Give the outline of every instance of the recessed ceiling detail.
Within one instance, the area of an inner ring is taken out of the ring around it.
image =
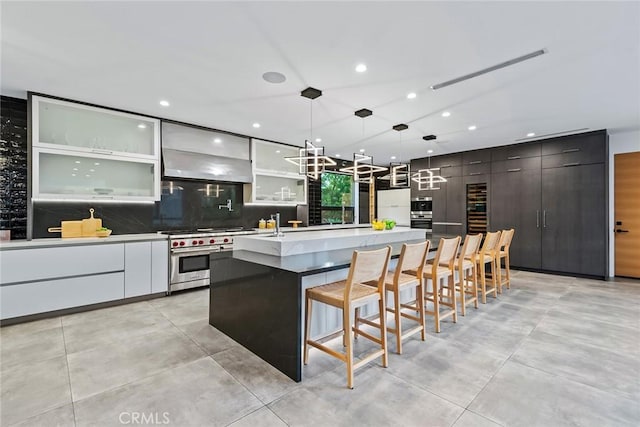
[[[590,129],[588,128],[581,128],[579,129],[575,129],[558,132],[545,134],[541,135],[536,135],[535,133],[531,136],[530,137],[528,133],[526,138],[522,138],[514,140],[516,142],[520,142],[529,140],[533,138],[534,139],[538,139],[545,138],[562,135],[565,134],[575,134],[587,131]]]
[[[301,96],[312,100],[322,96],[322,91],[311,87],[309,87],[301,91]]]
[[[268,72],[265,72],[262,76],[262,77],[265,81],[270,83],[277,84],[283,83],[286,79],[286,77],[284,74],[277,72],[272,71]]]
[[[364,118],[372,115],[372,111],[368,109],[362,108],[364,109],[356,110],[354,114],[359,117]]]
[[[463,81],[477,77],[481,75],[501,69],[536,57],[547,53],[547,49],[541,49],[506,61],[478,71],[440,83],[430,86],[433,91],[445,87],[459,83]]]
[[[403,131],[407,129],[408,129],[408,125],[404,124],[398,124],[393,126],[393,129],[397,131]]]
[[[422,139],[426,141],[435,140],[437,138],[436,135],[430,134],[432,135],[427,135],[422,137]]]

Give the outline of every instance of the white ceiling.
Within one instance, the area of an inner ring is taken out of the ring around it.
[[[438,154],[512,143],[532,131],[539,135],[584,128],[594,129],[608,128],[612,132],[640,129],[640,2],[232,2],[1,2],[1,94],[23,98],[29,90],[298,145],[311,136],[311,103],[313,108],[313,139],[320,136],[328,154],[349,158],[362,147],[381,165],[393,155],[404,160],[426,156],[428,148]],[[433,92],[430,86],[543,48],[549,51],[543,56]],[[288,79],[282,84],[269,84],[260,77],[267,71],[282,72]],[[322,90],[323,96],[311,102],[299,93],[309,86]],[[373,116],[362,120],[353,113],[360,108],[373,109]],[[397,123],[409,124],[409,130],[399,133],[390,128]],[[361,75],[353,70],[362,61],[369,69]],[[437,134],[437,142],[424,142],[422,135]],[[161,98],[172,102],[168,109],[157,105]],[[408,92],[417,92],[417,99],[407,100]],[[447,119],[440,116],[444,110],[452,113]],[[254,121],[263,126],[253,129]]]

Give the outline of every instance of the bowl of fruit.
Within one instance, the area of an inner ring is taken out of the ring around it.
[[[101,227],[96,230],[96,235],[99,237],[107,237],[112,234],[112,230],[105,227]]]
[[[380,231],[385,229],[386,225],[384,222],[385,221],[379,221],[374,219],[371,224],[373,229],[373,230]]]
[[[384,219],[383,221],[385,225],[385,229],[388,230],[390,230],[394,228],[396,224],[395,220],[389,219]]]

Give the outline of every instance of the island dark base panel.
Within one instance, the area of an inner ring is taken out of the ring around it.
[[[301,359],[300,296],[300,279],[298,274],[229,257],[217,260],[212,257],[209,314],[209,323],[278,369],[289,377],[298,382],[302,379]]]

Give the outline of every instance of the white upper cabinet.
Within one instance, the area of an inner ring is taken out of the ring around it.
[[[63,101],[36,96],[32,96],[33,145],[50,148],[78,151],[89,153],[138,157],[155,160],[159,158],[159,120],[151,118]]]
[[[159,120],[147,117],[53,99],[33,95],[32,100],[32,169],[33,179],[32,200],[67,200],[149,202],[160,200],[160,155]]]
[[[249,203],[269,205],[295,205],[307,203],[307,182],[306,175],[299,174],[299,167],[285,159],[285,157],[299,157],[299,148],[291,146],[254,139],[252,139],[253,178],[253,184],[245,186],[245,202]]]

